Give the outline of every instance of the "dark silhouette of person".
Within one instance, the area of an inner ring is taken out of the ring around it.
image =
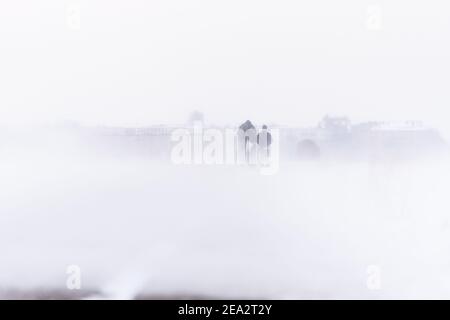
[[[262,130],[258,133],[257,138],[257,142],[259,149],[260,153],[258,154],[263,157],[262,159],[263,161],[267,160],[270,155],[270,146],[272,142],[272,136],[268,129],[267,125],[262,125]]]
[[[256,129],[255,127],[250,120],[246,120],[244,123],[239,126],[239,130],[238,135],[239,139],[239,143],[241,143],[244,151],[246,161],[249,161],[250,155],[250,138],[253,137],[253,141],[254,143],[257,137],[253,136],[256,135]]]
[[[268,129],[267,125],[263,125],[262,128],[262,130],[258,133],[257,138],[257,144],[260,146],[264,148],[268,148],[271,145],[272,141],[272,136],[268,130]]]

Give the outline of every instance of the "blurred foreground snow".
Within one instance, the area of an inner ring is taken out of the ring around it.
[[[205,296],[229,298],[450,298],[450,244],[449,213],[450,165],[445,162],[335,164],[319,162],[283,163],[277,175],[263,177],[256,168],[233,166],[176,166],[148,160],[102,159],[98,160],[42,155],[38,157],[5,158],[0,164],[0,290],[66,290],[67,265],[77,265],[81,267],[82,289],[96,292],[91,298],[134,298],[139,295],[154,296]],[[368,285],[372,265],[380,270],[380,288],[372,291]]]

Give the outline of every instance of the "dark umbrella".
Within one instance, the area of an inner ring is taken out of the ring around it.
[[[250,120],[248,120],[244,122],[239,128],[241,130],[245,132],[251,129],[255,129],[254,125],[252,124]]]

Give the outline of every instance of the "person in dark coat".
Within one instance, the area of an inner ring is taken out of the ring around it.
[[[272,136],[268,129],[267,125],[262,125],[262,130],[258,133],[257,138],[257,142],[259,149],[259,153],[263,160],[267,160],[270,155],[270,146],[272,142]]]
[[[240,147],[243,148],[244,153],[245,157],[245,161],[248,162],[250,159],[250,144],[251,142],[255,143],[257,138],[256,135],[256,129],[255,127],[250,120],[246,120],[244,123],[239,126],[238,137],[238,142],[240,143]]]
[[[262,128],[262,130],[258,133],[257,137],[257,141],[258,145],[264,148],[268,148],[271,145],[272,141],[272,137],[268,129],[267,125],[263,125]]]

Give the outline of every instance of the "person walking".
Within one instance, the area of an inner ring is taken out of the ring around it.
[[[243,150],[245,162],[249,162],[250,158],[251,144],[256,142],[257,139],[256,134],[256,129],[255,127],[250,120],[246,120],[244,123],[239,126],[238,137],[239,149],[240,147],[242,151]]]
[[[272,136],[268,129],[267,125],[262,125],[262,130],[258,133],[257,138],[257,142],[259,149],[259,154],[263,163],[266,163],[270,156],[270,146],[272,143]]]

